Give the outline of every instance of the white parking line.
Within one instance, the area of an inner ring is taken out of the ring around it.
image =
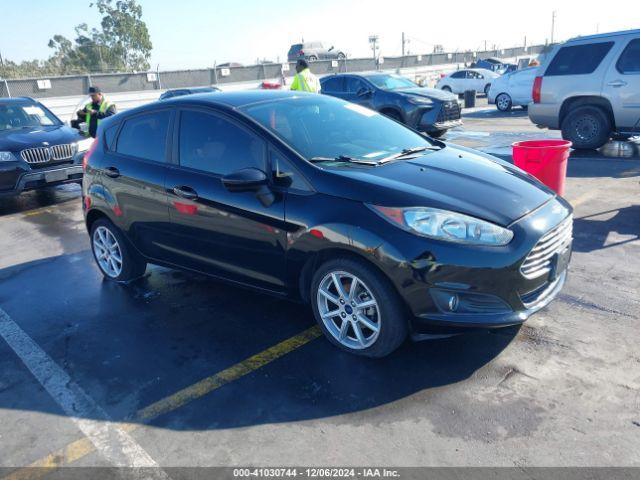
[[[157,467],[146,472],[151,478],[168,479],[168,476],[151,457],[129,434],[112,422],[107,413],[88,396],[69,376],[65,371],[61,368],[0,308],[0,334],[38,381],[84,434],[101,454],[112,464],[119,467]]]

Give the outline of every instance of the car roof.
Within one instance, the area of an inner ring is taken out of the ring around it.
[[[0,104],[17,104],[32,103],[30,104],[38,103],[37,101],[30,97],[12,97],[8,98],[6,97],[4,98],[0,98]]]
[[[128,110],[123,114],[128,116],[131,113],[141,113],[151,108],[179,104],[196,104],[224,107],[234,109],[257,103],[269,101],[275,101],[290,98],[296,98],[315,94],[285,90],[249,90],[245,91],[240,91],[199,93],[174,97],[159,102],[155,102]]]
[[[578,42],[578,41],[591,40],[601,39],[618,36],[631,35],[640,35],[640,29],[634,29],[630,30],[620,31],[606,33],[596,34],[591,35],[574,37],[566,41],[565,43]]]

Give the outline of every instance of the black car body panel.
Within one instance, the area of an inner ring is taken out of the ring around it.
[[[374,73],[370,74],[338,74],[321,78],[322,89],[321,93],[343,99],[389,115],[416,130],[432,134],[440,134],[451,128],[462,125],[461,114],[461,107],[456,96],[450,93],[441,90],[417,86],[395,90],[389,90],[377,87],[374,81],[377,77],[388,76],[389,74]],[[349,82],[358,81],[362,83],[362,90],[351,88]],[[416,103],[415,99],[424,99],[424,103]]]
[[[58,124],[43,126],[18,126],[14,128],[0,129],[0,152],[11,152],[14,160],[0,162],[0,195],[5,196],[18,194],[26,190],[72,182],[78,182],[82,176],[82,152],[77,152],[77,143],[86,140],[78,131],[65,125],[41,104],[29,98],[0,99],[0,106],[35,106],[44,110],[56,120]]]
[[[120,228],[140,253],[152,263],[200,272],[230,282],[296,300],[309,301],[310,277],[319,261],[338,255],[351,255],[365,260],[385,274],[406,304],[414,339],[438,332],[459,332],[469,328],[491,328],[521,323],[555,297],[565,280],[570,245],[562,251],[561,271],[552,270],[534,278],[524,278],[520,268],[543,236],[571,217],[572,207],[532,177],[501,160],[461,147],[451,146],[375,167],[352,164],[341,168],[309,163],[293,149],[239,109],[245,105],[305,96],[287,92],[254,91],[191,96],[140,107],[108,119],[100,125],[97,148],[90,157],[83,183],[83,205],[88,227],[104,215]],[[269,175],[268,202],[255,192],[234,192],[224,187],[221,176],[182,167],[177,162],[179,143],[178,126],[186,110],[206,111],[230,119],[264,141],[269,154],[267,172],[272,172],[274,152],[291,164],[301,182],[294,188],[279,184],[277,177]],[[513,232],[513,238],[506,246],[473,246],[426,238],[393,225],[375,212],[371,205],[394,207],[417,206],[440,208],[471,215],[507,227]],[[106,145],[104,131],[118,131],[129,118],[164,109],[172,110],[165,158],[152,161],[120,156]],[[455,294],[464,311],[448,311],[441,298]],[[180,189],[197,192],[197,198],[185,197]],[[109,172],[112,167],[119,169],[119,177],[112,178]]]

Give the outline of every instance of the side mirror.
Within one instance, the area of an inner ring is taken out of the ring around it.
[[[329,52],[334,50],[334,46],[331,46],[328,50]]]
[[[246,168],[231,173],[222,177],[222,184],[231,192],[239,192],[256,191],[267,184],[267,176],[263,171],[256,168]]]
[[[372,93],[369,89],[365,88],[362,88],[357,91],[357,96],[360,97],[364,97],[369,95]]]

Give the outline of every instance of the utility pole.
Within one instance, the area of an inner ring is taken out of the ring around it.
[[[554,42],[554,35],[555,25],[556,13],[555,9],[552,13],[551,33],[551,39],[550,43],[553,44]]]
[[[377,58],[377,54],[379,37],[378,35],[371,35],[373,36],[369,36],[369,42],[371,46],[373,52],[373,56],[374,62]]]
[[[487,40],[484,40],[484,50],[486,53],[487,49]]]
[[[402,32],[402,55],[404,58],[405,54],[405,32]],[[0,58],[1,60],[1,56]]]

